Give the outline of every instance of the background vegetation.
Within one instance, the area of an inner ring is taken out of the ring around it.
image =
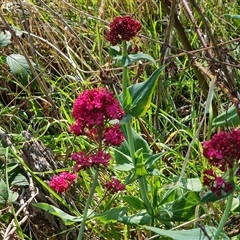
[[[73,121],[71,113],[74,100],[85,89],[104,87],[121,92],[121,67],[114,64],[109,54],[109,44],[105,38],[110,22],[117,16],[130,15],[142,24],[142,29],[133,42],[140,47],[141,52],[151,55],[159,66],[165,66],[159,78],[150,107],[145,116],[137,118],[133,123],[135,130],[147,141],[154,153],[164,153],[155,166],[159,171],[158,177],[149,177],[152,187],[151,197],[156,195],[162,199],[181,173],[190,178],[201,178],[202,171],[208,164],[202,156],[202,142],[209,139],[216,131],[237,127],[239,122],[236,112],[231,106],[238,103],[239,73],[239,58],[240,2],[219,0],[209,1],[169,1],[165,0],[99,1],[90,0],[48,1],[1,1],[0,24],[1,29],[0,36],[0,121],[1,137],[8,136],[12,145],[7,146],[3,140],[0,146],[1,174],[1,188],[11,190],[6,197],[1,192],[1,235],[3,236],[13,218],[18,223],[13,235],[13,239],[59,239],[59,233],[40,222],[32,221],[30,217],[21,224],[26,212],[15,214],[19,209],[21,197],[26,201],[29,197],[25,191],[29,180],[22,167],[24,163],[19,160],[25,140],[22,135],[22,131],[28,131],[52,151],[57,160],[67,167],[73,166],[69,158],[71,153],[80,149],[88,149],[92,147],[85,138],[75,138],[68,130]],[[134,224],[105,223],[94,220],[88,222],[86,239],[151,239],[152,233]],[[225,206],[223,201],[206,204],[199,212],[195,209],[185,217],[168,220],[160,219],[155,225],[164,229],[188,229],[201,226],[202,222],[193,221],[200,217],[205,225],[216,226]],[[73,189],[74,193],[67,192],[68,197],[73,197],[77,211],[81,212],[91,184],[91,176],[83,172]],[[98,208],[98,213],[105,210],[114,202],[118,207],[131,205],[123,196],[105,197],[100,185],[91,207]],[[150,62],[142,61],[130,66],[130,78],[133,83],[145,81],[157,67]],[[236,208],[229,218],[229,223],[225,229],[228,236],[237,239],[239,225],[239,198],[236,194]],[[124,181],[128,174],[116,170],[113,163],[111,171],[102,173],[101,177],[103,182],[113,173]],[[138,196],[138,184],[127,185],[126,195]],[[40,186],[44,186],[45,176],[37,174],[32,176],[40,178]],[[175,194],[170,198],[168,194],[168,203],[173,202],[180,197]],[[55,200],[56,194],[47,188],[47,193]],[[229,122],[228,109],[233,109]],[[213,101],[207,99],[209,93],[213,96]],[[15,148],[15,156],[8,148]],[[66,210],[74,215],[73,208]],[[222,119],[215,118],[223,112]],[[135,213],[133,206],[130,212]],[[204,188],[198,193],[203,194]],[[158,239],[168,239],[166,236]]]

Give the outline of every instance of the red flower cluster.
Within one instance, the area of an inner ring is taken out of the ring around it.
[[[228,167],[229,168],[233,168],[234,163],[240,159],[240,130],[233,130],[229,132],[220,132],[220,133],[213,136],[211,140],[204,143],[203,148],[203,154],[209,161],[209,162],[223,171],[226,171]]]
[[[97,125],[102,126],[110,120],[115,119],[120,119],[123,117],[124,113],[120,106],[118,101],[114,97],[113,93],[104,88],[100,89],[85,90],[82,94],[81,93],[78,97],[74,102],[72,114],[75,119],[78,126],[82,131],[85,128],[91,128]]]
[[[126,16],[122,17],[116,17],[110,24],[110,30],[107,35],[106,38],[113,46],[116,45],[124,40],[128,41],[135,36],[139,32],[141,28],[141,24],[133,19],[129,16]]]
[[[124,112],[120,106],[119,102],[114,97],[113,93],[103,88],[103,89],[86,90],[81,94],[78,97],[74,103],[72,114],[75,119],[75,123],[70,127],[70,131],[77,135],[86,135],[90,139],[95,141],[100,145],[99,149],[102,149],[102,145],[109,146],[120,146],[124,139],[123,133],[120,130],[120,126],[118,123],[114,124],[110,124],[110,120],[120,120],[124,116]],[[103,167],[107,168],[109,164],[110,155],[102,150],[97,151],[99,152],[92,152],[88,154],[82,151],[77,153],[72,153],[72,159],[75,163],[73,169],[76,173],[83,169],[87,169],[92,167],[97,168]],[[66,191],[69,186],[76,178],[77,174],[71,174],[63,173],[58,176],[54,176],[49,185],[58,192]],[[122,185],[118,185],[115,181],[111,187],[120,191],[123,187]]]
[[[110,120],[116,119],[120,120],[124,116],[124,112],[120,106],[119,102],[115,99],[113,93],[103,88],[102,89],[85,90],[82,94],[81,93],[74,103],[73,110],[72,114],[76,121],[70,128],[71,133],[72,131],[76,136],[82,135],[86,135],[92,139],[97,140],[100,134],[102,140],[104,140],[107,145],[119,146],[124,139],[122,132],[119,129],[119,124],[116,124],[111,127],[106,127]],[[114,139],[109,137],[109,133],[114,135]]]
[[[100,150],[95,154],[88,154],[87,156],[85,152],[73,153],[72,156],[72,160],[75,161],[76,161],[76,163],[73,168],[75,172],[79,172],[82,169],[84,169],[92,167],[98,167],[102,166],[104,167],[108,167],[110,158],[110,155]]]
[[[72,173],[62,172],[59,176],[55,175],[51,180],[49,184],[49,186],[55,190],[55,191],[60,193],[66,191],[71,184],[76,180],[77,176],[76,174]]]
[[[122,133],[119,128],[120,127],[119,124],[116,124],[112,126],[105,129],[105,132],[103,137],[104,141],[104,142],[107,146],[111,145],[116,146],[120,146],[123,141],[124,141],[124,137]]]
[[[118,192],[121,191],[125,190],[126,186],[123,184],[121,184],[119,180],[115,178],[111,178],[113,179],[111,181],[106,183],[106,187],[109,192],[113,194]]]
[[[209,163],[218,168],[224,172],[228,170],[233,168],[235,164],[237,164],[240,157],[240,130],[233,130],[229,132],[221,132],[213,136],[211,140],[204,143],[203,146],[203,155],[208,159]],[[216,195],[220,196],[222,191],[227,192],[232,190],[232,187],[230,183],[225,181],[222,177],[217,176],[217,175],[212,169],[208,169],[203,172],[204,175],[203,180],[203,185],[210,187],[211,191],[216,193]]]
[[[232,190],[232,187],[230,183],[225,181],[222,177],[218,177],[215,172],[211,169],[208,169],[203,172],[204,175],[203,180],[203,185],[210,187],[211,191],[216,193],[217,196],[221,196],[222,191],[227,192]]]

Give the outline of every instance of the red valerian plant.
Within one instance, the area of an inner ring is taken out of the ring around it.
[[[118,101],[114,97],[113,93],[104,88],[100,89],[84,90],[75,101],[73,107],[72,114],[75,120],[74,124],[70,126],[70,132],[73,132],[76,136],[84,135],[98,144],[99,147],[97,151],[91,151],[89,154],[82,151],[72,154],[72,159],[75,163],[72,170],[77,173],[81,170],[92,168],[99,169],[108,167],[111,156],[102,148],[112,146],[120,146],[124,139],[123,133],[121,132],[119,123],[111,124],[110,121],[115,120],[121,120],[124,115],[124,113]],[[76,178],[73,178],[73,175],[63,173],[58,176],[54,176],[50,183],[50,187],[54,189],[58,192],[65,192],[71,184]],[[116,178],[114,187],[119,191],[125,189]],[[113,190],[109,192],[116,193]]]
[[[225,172],[230,169],[234,169],[234,166],[238,166],[238,162],[240,158],[240,130],[233,130],[229,132],[221,132],[213,136],[211,140],[204,143],[203,146],[203,155],[207,158],[209,162],[212,166],[216,167],[223,172]],[[221,196],[221,191],[227,192],[232,190],[232,187],[230,183],[226,181],[223,177],[217,175],[217,173],[212,169],[208,169],[203,172],[204,175],[203,180],[203,185],[210,187],[211,191],[216,193],[216,195]]]
[[[107,35],[106,38],[113,46],[118,44],[125,40],[126,41],[128,41],[135,36],[139,32],[141,28],[141,24],[133,19],[129,16],[125,16],[123,17],[116,17],[110,24],[110,30]]]

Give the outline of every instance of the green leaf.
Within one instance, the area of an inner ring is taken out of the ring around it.
[[[109,51],[109,55],[113,58],[117,56],[121,56],[122,54],[121,50],[119,46],[110,46]]]
[[[202,188],[202,186],[201,182],[199,178],[183,178],[182,177],[181,182],[183,186],[184,187],[191,191],[200,192]]]
[[[14,202],[18,199],[19,195],[17,192],[12,192],[14,191],[9,190],[9,194],[8,199],[9,202]]]
[[[3,180],[4,179],[0,179],[0,203],[5,203],[8,199],[9,193],[7,187],[7,186]]]
[[[160,152],[162,153],[158,153],[148,157],[145,162],[145,165],[147,169],[148,169],[154,165],[157,161],[159,161],[160,158],[166,154],[166,152]]]
[[[32,205],[34,206],[41,209],[46,211],[57,217],[61,218],[66,225],[70,225],[76,222],[81,222],[83,218],[79,217],[72,216],[66,213],[60,209],[56,207],[46,203],[37,203]]]
[[[234,105],[232,105],[229,109],[219,115],[214,119],[213,120],[212,125],[215,126],[222,126],[235,127],[239,125],[239,120],[236,109]]]
[[[115,170],[120,171],[129,171],[133,169],[134,167],[131,157],[129,156],[130,154],[128,147],[128,145],[127,141],[124,141],[119,148],[116,148],[114,149],[114,153],[116,164],[114,167]]]
[[[124,171],[128,171],[133,170],[134,167],[133,162],[130,155],[129,146],[126,140],[121,145],[120,147],[114,149],[114,155],[116,163],[115,170]],[[134,145],[136,150],[141,149],[142,149],[143,154],[143,158],[146,159],[152,154],[152,152],[146,140],[141,137],[133,128],[131,128]],[[123,124],[122,129],[123,130],[125,137],[126,135],[126,128]]]
[[[173,201],[177,198],[178,198],[178,196],[182,195],[183,191],[181,185],[179,183],[175,184],[176,183],[172,183],[164,187],[167,189],[168,189],[165,194],[161,197],[161,199],[159,203],[159,205],[163,205],[165,203]]]
[[[140,150],[139,148],[135,154],[135,161],[136,161],[134,170],[132,174],[126,178],[126,184],[130,184],[134,182],[136,180],[143,176],[148,175],[148,173],[145,167],[144,160],[145,160],[143,154],[143,150],[141,147]]]
[[[126,115],[119,121],[121,125],[125,124],[131,121],[133,117],[132,115],[128,114]]]
[[[133,104],[133,100],[131,94],[130,96],[129,88],[127,88],[126,95],[125,99],[122,99],[122,95],[120,93],[119,98],[119,99],[124,110],[126,114],[126,116],[128,116],[126,120],[125,121],[129,119],[130,122],[131,119],[129,118],[133,118],[133,117],[130,113],[129,115],[130,109],[132,109]]]
[[[124,224],[131,225],[141,225],[148,224],[151,220],[152,219],[150,215],[145,211],[144,213],[140,213],[129,216],[126,216],[118,218],[118,222],[120,222]]]
[[[0,217],[1,221],[7,224],[11,221],[12,218],[13,220],[13,214],[9,212],[4,212],[6,213],[2,213]]]
[[[28,186],[29,184],[28,179],[26,178],[24,170],[18,167],[13,170],[9,172],[9,183],[10,181],[11,185],[22,186]]]
[[[145,206],[143,201],[138,198],[137,198],[133,196],[123,196],[122,199],[124,201],[130,205],[132,207],[137,210],[140,210],[145,209]]]
[[[127,171],[131,171],[134,167],[132,163],[131,164],[125,163],[121,164],[118,164],[114,165],[114,170],[117,171],[124,171],[122,172]]]
[[[135,168],[137,178],[144,176],[148,174],[145,166],[145,159],[143,153],[143,149],[141,148],[137,150],[135,154],[136,158],[135,156],[136,164]]]
[[[159,228],[147,226],[143,226],[144,228],[156,233],[162,236],[166,236],[171,238],[174,240],[191,240],[208,239],[205,237],[205,233],[199,228],[195,228],[190,230],[182,230],[178,231],[168,230],[164,230]],[[204,228],[210,238],[212,239],[212,238],[216,232],[217,229],[214,227],[205,226]],[[225,234],[221,234],[222,240],[230,240]]]
[[[234,191],[235,187],[235,183],[233,181],[231,182],[230,183],[232,187],[232,190],[227,192],[222,191],[222,192],[221,196],[217,196],[215,192],[209,191],[203,195],[200,202],[203,203],[214,202],[227,197],[228,196]]]
[[[150,168],[148,168],[147,171],[149,175],[154,176],[159,176],[161,173],[159,169],[152,167]]]
[[[97,214],[92,218],[97,219],[103,223],[117,222],[118,219],[120,218],[120,219],[128,212],[128,208],[126,207],[118,207],[120,208],[116,208],[110,209],[110,210],[103,213]]]
[[[240,19],[240,15],[234,15],[228,14],[224,14],[224,15],[229,17],[233,19]]]
[[[182,193],[180,196],[180,192],[174,196],[176,197],[173,202],[169,202],[164,205],[158,210],[157,215],[157,219],[161,221],[187,221],[193,218],[194,218],[196,205],[199,204],[200,198],[199,199],[199,194],[195,192],[184,192],[182,189]]]
[[[232,19],[234,24],[236,25],[239,30],[240,26],[240,15],[236,15],[226,14],[224,15]]]
[[[141,135],[136,132],[132,127],[131,129],[131,134],[133,138],[134,146],[136,150],[141,149],[142,149],[143,155],[145,160],[146,159],[151,155],[152,155],[152,151],[148,144],[148,142],[144,139],[143,139]],[[127,133],[126,128],[123,124],[122,130],[124,134],[124,136],[127,136]],[[130,156],[130,152],[128,148],[127,147],[127,152],[124,152]],[[121,149],[122,145],[120,148]]]
[[[121,65],[124,66],[128,66],[135,62],[139,61],[140,60],[146,60],[150,61],[154,63],[156,63],[155,61],[150,55],[146,54],[139,52],[141,53],[131,54],[130,54],[126,56],[122,56],[116,55],[117,56],[113,58],[113,59],[119,62],[120,61],[121,61]]]
[[[0,34],[0,46],[3,47],[4,47],[10,44],[11,42],[11,33],[8,31],[1,31]]]
[[[31,75],[31,71],[27,61],[26,61],[25,57],[19,54],[9,54],[11,55],[7,56],[6,61],[9,66],[9,67],[14,75],[21,80],[21,83],[25,86],[28,84],[32,74]],[[37,65],[33,62],[30,60],[34,68],[37,69]]]
[[[240,212],[240,195],[238,195],[238,196],[233,198],[233,203],[232,204],[231,211],[236,212]]]
[[[152,95],[155,89],[155,85],[159,75],[164,67],[161,67],[154,71],[154,73],[145,81],[141,83],[137,83],[130,86],[128,88],[131,98],[131,103],[125,104],[124,103],[122,98],[122,94],[120,94],[120,101],[122,102],[122,106],[124,106],[124,111],[128,114],[132,115],[133,117],[137,117],[145,114],[151,103]]]

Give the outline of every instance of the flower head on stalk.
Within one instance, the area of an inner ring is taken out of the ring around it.
[[[106,187],[109,192],[113,194],[118,192],[121,191],[125,190],[126,186],[119,181],[118,179],[113,177],[114,178],[110,179],[112,180],[106,183]]]
[[[125,40],[128,41],[135,36],[139,32],[141,28],[141,24],[133,19],[129,16],[126,16],[122,17],[116,17],[110,24],[110,30],[107,35],[106,38],[113,46],[118,44]]]
[[[203,148],[203,155],[208,159],[209,163],[217,167],[223,171],[225,171],[229,168],[233,168],[235,162],[239,160],[240,158],[240,130],[233,130],[229,132],[221,132],[217,134],[214,135],[211,140],[204,143]]]
[[[84,132],[85,128],[90,129],[95,126],[103,126],[107,122],[113,119],[120,119],[123,117],[124,113],[120,106],[119,102],[114,98],[113,93],[104,88],[100,89],[96,89],[88,90],[83,91],[74,102],[72,114],[76,121],[75,125],[70,128],[75,134],[76,128],[81,129],[77,133],[78,136],[80,132]]]
[[[221,196],[223,190],[226,193],[232,190],[232,185],[228,182],[225,181],[224,178],[217,176],[217,174],[212,170],[214,169],[208,169],[203,172],[204,175],[203,180],[203,185],[208,186],[211,190],[211,191],[216,193],[217,196]]]
[[[109,164],[110,156],[109,154],[101,150],[100,150],[96,153],[86,154],[85,152],[73,153],[72,156],[72,160],[76,162],[73,169],[74,169],[74,171],[78,172],[82,169],[85,169],[93,167],[100,168],[98,167],[103,167],[107,168]]]
[[[207,159],[212,166],[216,167],[220,170],[224,172],[230,169],[237,165],[240,158],[240,130],[233,130],[229,132],[221,132],[213,136],[211,140],[208,141],[203,144],[203,154]],[[222,177],[217,175],[213,169],[208,169],[203,172],[204,176],[203,177],[203,185],[208,186],[211,190],[211,191],[216,193],[216,195],[221,196],[222,191],[227,192],[232,190],[232,185],[228,182]]]
[[[119,120],[124,116],[124,112],[121,107],[118,101],[114,97],[113,93],[104,88],[100,89],[85,90],[82,94],[81,93],[78,97],[74,102],[72,114],[75,119],[75,123],[70,126],[70,131],[77,135],[85,135],[89,137],[89,139],[97,141],[100,139],[104,141],[108,145],[119,146],[124,139],[122,132],[120,130],[120,124],[115,124],[109,127],[110,123],[109,122],[116,119]],[[109,134],[113,134],[116,138],[114,141]]]
[[[107,146],[120,146],[123,141],[124,141],[124,137],[122,132],[120,130],[120,125],[118,124],[116,124],[112,126],[105,129],[105,132],[103,137],[104,141]]]
[[[57,175],[54,176],[51,180],[49,184],[49,186],[55,190],[55,191],[60,193],[66,191],[72,183],[76,180],[77,176],[75,173],[71,173],[63,172],[61,174]]]

